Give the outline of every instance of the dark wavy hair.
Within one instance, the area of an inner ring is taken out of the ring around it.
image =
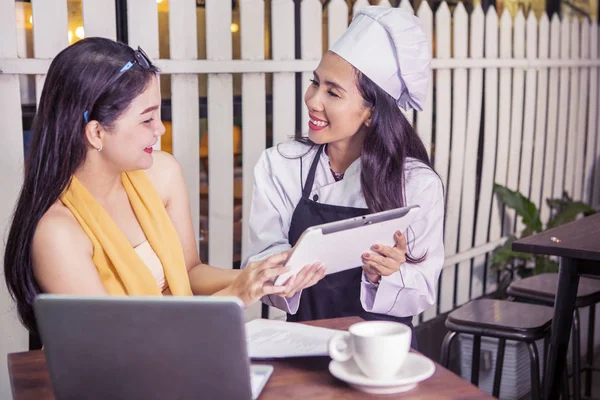
[[[32,304],[35,297],[41,290],[34,277],[32,261],[32,241],[39,221],[67,187],[74,173],[85,161],[88,145],[85,135],[85,110],[89,120],[95,120],[109,130],[136,97],[144,91],[159,70],[153,66],[145,70],[136,63],[128,70],[121,73],[121,68],[127,63],[134,60],[134,50],[127,45],[103,38],[86,38],[61,51],[53,60],[48,71],[37,112],[33,122],[31,139],[25,161],[24,180],[16,206],[6,244],[4,263],[5,280],[10,294],[16,302],[19,316],[23,324],[31,331],[37,332]]]
[[[415,130],[407,120],[392,97],[365,75],[355,68],[357,87],[363,98],[365,106],[373,109],[370,126],[362,128],[367,130],[363,144],[361,155],[361,187],[367,206],[371,212],[378,212],[406,206],[405,179],[406,158],[411,157],[422,163],[414,168],[428,168],[435,172],[423,143]],[[405,258],[410,262],[415,263],[423,261],[426,257],[426,253],[416,258],[410,254],[410,249]],[[313,146],[315,145],[311,140],[297,132],[294,140]]]

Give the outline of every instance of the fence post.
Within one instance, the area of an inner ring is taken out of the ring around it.
[[[200,226],[200,179],[199,175],[200,167],[199,154],[198,156],[200,142],[199,115],[198,74],[173,74],[171,78],[172,142],[172,151],[182,168],[188,192],[196,247],[198,243]],[[170,58],[174,60],[194,60],[198,58],[197,41],[197,28],[196,5],[195,0],[170,0],[169,9],[169,26]]]
[[[21,121],[21,106],[19,86],[19,75],[0,74],[0,119],[2,126],[0,137],[0,146],[5,150],[0,160],[0,170],[2,174],[0,181],[0,244],[0,260],[4,260],[4,246],[11,221],[13,211],[23,179],[23,129]],[[0,365],[0,398],[12,398],[6,359],[8,353],[28,350],[28,334],[17,318],[16,306],[8,292],[4,280],[4,274],[0,273],[0,334],[0,359],[4,360]],[[17,58],[17,32],[15,2],[5,1],[0,3],[0,59],[11,58]]]

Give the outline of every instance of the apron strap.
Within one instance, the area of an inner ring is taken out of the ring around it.
[[[322,152],[325,145],[321,145],[318,150],[312,163],[311,167],[309,171],[305,185],[304,185],[302,197],[308,199],[310,194],[312,190],[313,185],[316,171],[320,158]]]

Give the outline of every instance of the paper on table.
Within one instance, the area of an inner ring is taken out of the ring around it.
[[[257,319],[246,323],[246,329],[249,357],[254,359],[269,358],[303,357],[308,356],[324,356],[328,355],[328,343],[331,337],[341,331],[324,328],[311,326],[300,324],[275,320]]]

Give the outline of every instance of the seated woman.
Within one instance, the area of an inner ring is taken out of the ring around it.
[[[284,292],[286,288],[273,286],[270,280],[286,270],[283,264],[288,255],[284,253],[250,265],[246,270],[220,269],[201,263],[196,247],[186,186],[180,166],[171,155],[151,149],[165,130],[160,118],[161,102],[157,69],[140,49],[135,51],[126,45],[102,38],[89,38],[78,42],[62,51],[51,63],[32,129],[32,137],[25,164],[25,177],[6,245],[4,267],[6,283],[17,304],[19,316],[26,327],[36,331],[32,302],[39,292],[66,294],[99,295],[226,295],[238,297],[247,305],[266,295]]]
[[[249,268],[256,261],[287,250],[294,246],[305,229],[315,225],[410,205],[420,205],[420,218],[405,232],[396,232],[394,248],[373,243],[372,252],[363,253],[363,265],[323,277],[325,269],[317,265],[307,266],[295,278],[283,296],[269,295],[262,300],[287,312],[288,320],[297,321],[347,316],[398,321],[410,325],[413,317],[435,303],[438,281],[444,258],[443,235],[444,201],[442,181],[434,171],[423,143],[400,109],[422,109],[427,91],[431,56],[427,39],[416,16],[399,9],[373,6],[361,8],[347,30],[323,57],[305,94],[305,103],[309,111],[308,138],[297,137],[296,141],[285,142],[264,152],[255,169],[255,187],[250,218]]]

